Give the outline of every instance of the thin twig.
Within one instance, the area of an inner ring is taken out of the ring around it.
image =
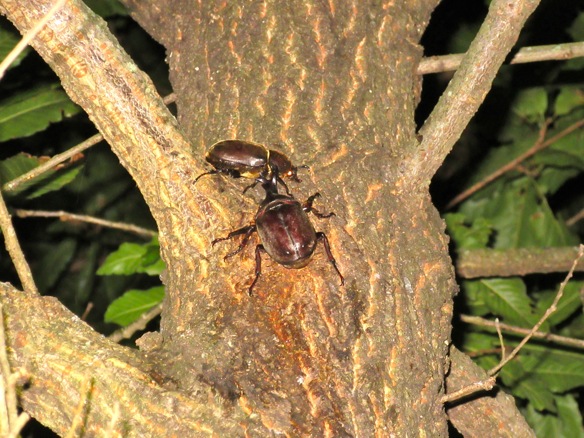
[[[580,245],[578,255],[566,277],[561,284],[553,302],[540,319],[533,327],[530,332],[518,345],[510,354],[506,359],[502,361],[496,366],[487,372],[491,376],[496,375],[504,365],[515,358],[524,345],[529,341],[538,330],[541,325],[548,319],[551,314],[557,310],[557,305],[563,294],[565,288],[572,276],[578,262],[584,255],[584,245]]]
[[[560,139],[568,135],[583,126],[584,126],[584,119],[575,123],[549,139],[541,142],[538,139],[530,149],[500,168],[466,190],[462,192],[454,198],[447,204],[446,209],[449,209],[461,202],[485,186],[511,170],[515,169],[517,165],[533,155],[551,145]]]
[[[2,406],[3,416],[6,415],[6,419],[2,422],[7,426],[7,430],[10,431],[12,425],[16,419],[17,415],[17,400],[13,385],[10,385],[9,378],[11,374],[11,370],[7,352],[6,338],[4,328],[4,314],[2,305],[0,303],[0,315],[2,320],[0,322],[0,366],[2,374],[2,379],[4,384],[5,396],[5,406]]]
[[[509,64],[517,64],[556,60],[561,61],[584,56],[584,42],[575,42],[573,43],[558,44],[527,47],[521,48],[512,58]],[[422,75],[456,70],[459,66],[465,54],[452,54],[441,56],[434,56],[423,58],[420,63],[417,70],[417,74]]]
[[[499,318],[495,318],[495,325],[501,347],[501,360],[505,360],[506,353],[503,336],[501,330]]]
[[[88,302],[86,307],[83,313],[80,318],[82,321],[86,321],[88,316],[90,312],[93,309],[94,305],[92,301]]]
[[[51,18],[65,2],[65,0],[57,0],[55,3],[43,18],[38,21],[23,37],[0,64],[0,80],[8,68],[18,56],[26,47],[31,40],[35,37]]]
[[[104,139],[100,133],[94,135],[75,146],[60,154],[54,156],[28,172],[4,184],[2,191],[9,192],[15,191],[18,186],[37,177],[79,154],[100,142]],[[162,99],[166,105],[174,102],[177,99],[175,93],[171,93]]]
[[[8,192],[14,191],[18,186],[33,179],[50,170],[103,140],[103,136],[100,134],[96,134],[79,144],[60,154],[54,156],[28,172],[4,184],[2,188],[3,191]]]
[[[583,219],[584,219],[584,209],[582,209],[576,214],[569,218],[565,221],[566,225],[570,227],[577,223],[579,221]]]
[[[162,309],[162,302],[152,308],[147,312],[141,315],[138,320],[129,325],[114,332],[107,337],[114,342],[120,342],[121,340],[130,338],[135,332],[145,329],[147,324],[161,313]]]
[[[163,102],[166,104],[164,105],[168,105],[175,102],[177,95],[173,92],[163,98]]]
[[[18,275],[24,289],[29,292],[38,294],[38,290],[33,278],[30,268],[23,253],[14,228],[8,211],[1,192],[0,193],[0,227],[4,236],[6,247],[15,266]]]
[[[563,295],[564,290],[568,282],[571,278],[575,268],[579,260],[584,254],[584,245],[580,245],[578,256],[574,261],[572,267],[561,284],[552,305],[548,308],[542,317],[529,332],[528,334],[510,354],[507,358],[501,360],[497,366],[488,371],[489,379],[480,381],[466,386],[452,393],[444,395],[441,399],[442,403],[450,402],[483,390],[489,390],[493,387],[489,385],[492,383],[494,387],[496,376],[500,369],[515,357],[526,343],[536,334],[538,329],[557,308],[557,304]],[[491,323],[493,327],[496,323]],[[501,323],[501,327],[505,326]]]
[[[537,331],[533,333],[533,338],[542,339],[551,342],[575,348],[584,349],[584,340],[573,338]],[[482,327],[496,328],[495,322],[476,316],[464,315],[460,315],[460,320],[466,323]],[[503,323],[498,323],[501,330],[511,333],[514,333],[522,335],[528,335],[532,330],[514,326]]]
[[[547,118],[540,129],[537,139],[530,149],[486,177],[458,195],[447,204],[446,209],[450,208],[467,198],[477,191],[481,189],[491,182],[508,172],[514,169],[523,161],[527,158],[542,150],[545,143],[545,137],[548,128],[551,121]]]
[[[75,214],[63,211],[52,211],[30,210],[16,209],[15,213],[18,217],[22,218],[37,217],[52,218],[56,217],[63,221],[82,222],[89,223],[105,227],[133,233],[148,238],[154,237],[157,233],[154,231],[126,223],[110,221],[90,216]]]
[[[489,348],[466,352],[466,353],[469,357],[474,358],[481,357],[487,355],[500,354],[502,350],[500,346],[495,348]]]
[[[496,382],[496,377],[488,377],[490,378],[481,381],[475,382],[449,394],[445,394],[441,399],[441,403],[446,403],[458,400],[472,394],[482,391],[489,391],[495,386]]]

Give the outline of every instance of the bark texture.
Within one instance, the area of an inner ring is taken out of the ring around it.
[[[463,436],[494,436],[502,438],[531,438],[536,436],[516,407],[514,398],[496,387],[492,391],[479,393],[457,402],[448,407],[447,413],[451,421]],[[447,382],[447,392],[453,392],[467,385],[484,380],[488,377],[485,371],[477,367],[469,357],[453,347],[450,352],[452,363]]]
[[[71,97],[85,109],[137,183],[158,222],[162,255],[167,264],[165,305],[161,332],[143,337],[139,354],[109,344],[76,320],[70,329],[71,351],[83,335],[92,341],[93,355],[108,364],[118,359],[133,378],[118,380],[107,366],[95,368],[97,390],[91,397],[97,417],[86,425],[95,434],[114,398],[122,399],[119,430],[131,436],[187,436],[206,433],[222,436],[269,436],[270,432],[296,436],[447,436],[446,417],[442,405],[455,283],[443,223],[430,200],[427,185],[417,183],[404,161],[418,150],[413,117],[420,87],[415,73],[422,51],[418,43],[437,1],[288,1],[242,2],[207,1],[125,2],[136,18],[167,48],[181,129],[163,105],[148,78],[139,72],[108,32],[104,23],[76,0],[70,0],[32,44],[58,74]],[[219,177],[192,181],[205,170],[203,152],[210,144],[225,138],[238,138],[276,146],[299,164],[310,164],[301,185],[292,185],[293,194],[301,201],[318,190],[322,195],[315,206],[323,211],[335,210],[336,217],[327,221],[314,220],[317,230],[326,231],[347,285],[343,289],[320,248],[307,268],[290,271],[264,258],[264,273],[251,299],[246,292],[253,275],[251,256],[222,261],[229,245],[211,247],[211,240],[250,222],[262,195],[241,196],[243,184]],[[63,398],[59,382],[52,391],[42,385],[22,394],[30,410],[40,400],[60,400],[62,411],[57,414],[39,408],[33,415],[62,434],[74,414],[75,384]],[[47,0],[1,0],[0,9],[24,32],[50,8]],[[73,358],[53,343],[51,348],[81,377],[85,355]],[[14,290],[5,289],[0,299],[9,304],[10,315],[19,307]],[[21,365],[36,354],[17,343],[16,363]],[[167,393],[142,374],[145,369],[157,376]],[[8,333],[28,332],[8,319]],[[51,323],[60,322],[68,312],[60,308]]]
[[[208,145],[225,138],[239,138],[276,146],[290,155],[295,162],[311,166],[302,185],[292,189],[300,200],[319,190],[323,195],[319,202],[324,211],[333,210],[337,216],[329,221],[315,221],[318,229],[326,230],[348,285],[343,289],[320,251],[307,269],[291,271],[264,260],[264,274],[251,301],[244,295],[253,273],[252,257],[220,261],[228,248],[207,246],[208,278],[193,288],[190,276],[175,270],[167,280],[171,290],[181,290],[180,300],[170,296],[163,321],[163,348],[171,357],[180,353],[197,373],[185,380],[184,363],[176,363],[176,374],[187,388],[201,379],[259,416],[261,423],[275,431],[302,435],[365,436],[394,433],[399,436],[423,433],[438,437],[447,433],[440,399],[451,315],[451,297],[455,289],[442,223],[430,201],[426,187],[412,187],[400,162],[416,144],[413,114],[416,105],[418,80],[414,73],[422,52],[418,42],[434,4],[421,2],[364,4],[360,2],[268,2],[242,6],[209,1],[197,6],[187,1],[170,2],[150,24],[152,10],[145,11],[139,3],[129,5],[148,30],[168,16],[178,17],[165,32],[155,34],[167,46],[173,86],[178,97],[179,119],[201,160]],[[203,233],[210,240],[251,221],[259,200],[241,199],[241,185],[215,178],[195,187],[223,208],[219,217]]]

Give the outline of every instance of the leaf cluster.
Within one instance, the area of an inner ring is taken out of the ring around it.
[[[584,65],[580,59],[546,66],[538,78],[521,81],[526,69],[505,68],[492,93],[453,153],[434,183],[434,194],[438,203],[444,205],[458,193],[480,182],[533,148],[540,149],[489,183],[485,184],[452,210],[443,212],[452,240],[453,258],[459,250],[479,249],[546,248],[576,246],[582,241],[583,223],[568,220],[584,208],[584,129],[580,125],[584,119],[584,82],[573,80],[575,71],[582,72]],[[584,436],[580,403],[581,391],[584,386],[584,351],[532,339],[517,357],[501,370],[499,382],[518,399],[527,418],[539,437]],[[533,275],[524,277],[460,280],[461,292],[457,298],[457,312],[483,317],[525,329],[533,327],[553,301],[563,276]],[[459,347],[473,356],[478,364],[488,370],[497,365],[503,353],[509,353],[523,336],[504,333],[504,346],[494,330],[473,326],[456,326],[453,335]],[[567,287],[555,313],[545,322],[540,331],[581,339],[583,334],[582,291],[584,287],[582,276],[577,274]],[[584,14],[580,13],[569,31],[575,40],[582,29],[576,24],[584,22]],[[567,129],[575,126],[574,130],[564,135]],[[550,144],[539,148],[545,140]]]
[[[94,127],[78,106],[71,101],[60,85],[58,79],[33,50],[26,49],[10,67],[0,83],[0,181],[23,249],[30,263],[36,283],[42,293],[53,295],[80,316],[90,309],[84,318],[99,330],[107,332],[116,328],[104,315],[110,304],[129,289],[159,285],[160,281],[149,272],[134,276],[98,275],[97,271],[106,256],[125,241],[142,240],[123,232],[80,222],[60,221],[53,218],[18,218],[18,210],[64,211],[119,222],[129,223],[151,229],[155,226],[148,209],[134,183],[105,142],[99,144],[33,177],[26,177],[22,183],[9,189],[6,184],[33,171],[49,159],[67,150],[96,133]],[[115,1],[93,2],[96,9],[110,20],[112,29],[118,32],[128,51],[145,53],[137,57],[143,67],[151,66],[154,76],[160,76],[160,49],[139,27],[123,16],[123,8]],[[5,57],[21,37],[5,19],[0,19],[0,59]],[[0,266],[3,281],[19,282],[5,249],[0,249]],[[156,242],[150,249],[160,261]]]

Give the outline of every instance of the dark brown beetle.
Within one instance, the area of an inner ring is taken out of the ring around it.
[[[313,209],[312,204],[319,193],[314,194],[302,205],[294,197],[279,194],[277,188],[277,170],[271,180],[262,180],[262,186],[267,193],[256,214],[254,222],[250,225],[231,232],[226,237],[213,240],[213,245],[221,241],[227,240],[239,235],[244,234],[242,241],[236,249],[226,255],[225,259],[233,256],[243,250],[253,233],[257,231],[262,244],[256,245],[255,256],[256,261],[255,278],[248,290],[250,295],[261,274],[261,253],[266,252],[273,260],[287,268],[299,269],[307,265],[316,248],[318,242],[322,241],[329,261],[335,269],[341,280],[341,285],[344,285],[344,279],[331,252],[327,236],[322,232],[316,232],[306,213],[313,212],[317,217],[326,218],[334,215],[334,213],[324,215]]]
[[[307,166],[294,166],[288,157],[280,152],[268,149],[262,145],[240,140],[224,140],[213,145],[207,152],[205,158],[215,169],[200,175],[196,178],[195,182],[203,176],[220,173],[224,173],[235,178],[242,177],[256,179],[254,183],[247,187],[244,192],[256,185],[258,181],[270,180],[275,169],[277,169],[277,181],[284,186],[289,195],[288,187],[281,177],[285,177],[297,182],[301,182],[297,175],[298,168],[307,168]]]

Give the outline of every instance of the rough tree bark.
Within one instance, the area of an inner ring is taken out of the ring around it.
[[[32,45],[59,75],[68,94],[84,108],[138,184],[159,226],[161,251],[168,268],[163,279],[167,290],[160,332],[142,337],[140,353],[112,345],[75,319],[66,331],[67,311],[51,302],[52,314],[38,321],[28,312],[18,315],[21,306],[43,306],[44,298],[20,294],[7,286],[0,292],[15,365],[25,364],[35,378],[23,395],[23,407],[59,433],[65,432],[74,415],[85,376],[92,376],[91,409],[87,409],[86,433],[96,434],[104,427],[117,400],[121,402],[116,430],[137,436],[170,436],[208,433],[220,436],[265,436],[277,432],[293,436],[447,436],[447,421],[441,400],[447,370],[453,295],[457,291],[443,224],[427,193],[429,179],[451,145],[436,149],[432,132],[426,132],[422,149],[417,141],[413,116],[421,83],[414,73],[423,51],[418,43],[438,0],[391,2],[330,1],[194,2],[185,0],[161,2],[125,1],[136,20],[167,48],[181,131],[148,81],[133,65],[99,20],[82,3],[72,0],[52,19]],[[299,163],[311,165],[301,184],[291,186],[298,200],[320,191],[319,209],[336,211],[333,220],[314,220],[317,229],[326,231],[347,285],[343,289],[320,248],[311,264],[299,271],[288,270],[264,258],[263,275],[252,298],[246,293],[253,271],[252,257],[223,261],[227,247],[211,247],[210,240],[251,221],[260,195],[241,196],[242,184],[221,178],[192,181],[204,170],[203,151],[215,140],[239,138],[277,146]],[[24,33],[50,6],[47,0],[1,0],[0,9]],[[75,345],[90,342],[92,349],[76,349]],[[34,333],[36,325],[43,326],[43,338]],[[51,341],[38,353],[45,335]],[[58,413],[45,408],[59,402]]]

